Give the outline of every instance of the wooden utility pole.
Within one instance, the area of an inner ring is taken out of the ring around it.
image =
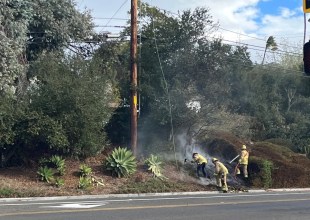
[[[137,100],[137,48],[137,4],[138,6],[137,0],[131,0],[131,50],[130,56],[131,54],[131,148],[132,150],[134,155],[137,156]]]

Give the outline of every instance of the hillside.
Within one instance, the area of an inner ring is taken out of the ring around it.
[[[103,169],[102,162],[108,153],[106,152],[95,157],[91,157],[84,161],[79,161],[70,159],[66,159],[66,171],[63,177],[64,181],[64,186],[57,188],[56,186],[39,181],[36,171],[38,170],[37,163],[27,167],[20,167],[4,168],[0,169],[0,197],[18,197],[41,196],[62,196],[92,194],[136,193],[182,191],[216,190],[214,180],[211,182],[199,180],[193,175],[195,168],[192,164],[179,163],[179,169],[176,168],[174,162],[166,162],[163,168],[164,175],[168,179],[161,180],[153,178],[151,173],[148,172],[142,162],[139,163],[138,170],[134,175],[129,178],[118,178],[112,177]],[[231,190],[238,188],[283,188],[310,187],[310,160],[303,155],[297,154],[285,147],[267,142],[260,142],[247,145],[250,151],[249,180],[245,182],[233,176],[234,164],[230,165],[226,162],[231,160],[238,152],[239,146],[243,141],[229,134],[214,134],[213,137],[204,142],[205,149],[208,155],[220,158],[228,167],[230,171],[228,182]],[[95,184],[89,189],[78,189],[79,179],[79,167],[83,162],[92,168],[94,177],[99,181],[105,184],[104,186]],[[266,167],[264,167],[264,161],[268,161],[272,162],[270,177],[271,182],[266,173]]]
[[[272,180],[270,183],[269,187],[276,188],[285,188],[308,187],[310,186],[310,160],[304,155],[295,153],[287,147],[271,143],[272,142],[264,142],[248,143],[245,141],[241,140],[230,134],[224,133],[213,134],[212,138],[205,143],[208,149],[207,150],[210,155],[222,158],[226,161],[229,161],[237,155],[241,145],[245,143],[248,147],[250,153],[249,168],[249,185],[252,187],[264,187],[264,182],[267,177],[264,177],[264,162],[266,161],[271,162],[270,173]]]

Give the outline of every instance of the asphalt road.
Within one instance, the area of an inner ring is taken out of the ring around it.
[[[73,199],[51,199],[47,198],[23,200],[0,200],[0,220],[104,220],[207,220],[260,220],[264,219],[273,220],[310,220],[310,191],[304,192],[279,192],[224,194],[205,194],[158,196],[150,196],[123,198],[90,198],[84,197]]]

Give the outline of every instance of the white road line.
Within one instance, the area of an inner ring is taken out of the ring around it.
[[[70,204],[77,204],[81,203],[86,204],[100,204],[104,203],[106,204],[110,202],[121,202],[142,201],[157,201],[172,200],[176,200],[197,199],[201,199],[220,198],[247,197],[251,197],[278,196],[299,195],[310,195],[310,192],[296,192],[292,193],[277,193],[255,194],[232,194],[208,196],[194,196],[178,197],[174,197],[152,198],[136,198],[122,199],[118,199],[112,200],[114,199],[94,200],[96,201],[82,200],[84,201],[79,200],[80,202],[76,201],[64,202],[59,201],[59,202],[53,201],[55,202],[32,202],[26,201],[19,203],[0,204],[0,208],[2,206],[24,206],[39,205]]]
[[[268,196],[278,196],[297,195],[310,195],[310,193],[306,193],[302,192],[300,193],[277,193],[259,194],[234,194],[230,195],[228,194],[224,195],[206,196],[202,196],[178,197],[174,197],[156,198],[142,198],[132,199],[114,200],[104,200],[106,201],[113,202],[117,202],[136,201],[151,201],[170,200],[174,200],[193,199],[198,199],[217,198],[223,198],[242,197],[256,197],[261,196],[259,197]]]
[[[60,204],[52,206],[42,206],[39,208],[61,208],[66,209],[70,208],[75,209],[88,209],[97,207],[106,205],[107,203],[102,202],[100,203],[76,203]]]
[[[73,202],[75,201],[67,202],[48,202],[34,203],[30,203],[26,202],[20,203],[4,204],[0,204],[0,208],[2,206],[23,206],[40,205],[59,205],[64,204],[62,205],[71,204],[83,204],[87,205],[98,204],[104,204],[104,205],[108,203],[107,201],[101,201],[97,200],[99,201],[82,201],[78,202],[80,201]]]

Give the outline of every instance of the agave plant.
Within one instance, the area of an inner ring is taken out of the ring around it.
[[[56,188],[57,186],[58,188],[63,186],[64,184],[64,180],[60,178],[56,178],[55,181]]]
[[[53,167],[55,167],[61,176],[63,176],[65,172],[65,158],[64,160],[61,156],[53,155],[50,159],[51,164],[52,162]]]
[[[42,181],[46,181],[44,182],[50,183],[53,179],[53,174],[54,174],[52,169],[47,167],[48,166],[43,166],[45,167],[39,167],[38,171],[37,172],[37,173],[39,176],[41,180]]]
[[[80,166],[80,176],[85,177],[89,176],[92,172],[92,168],[86,165],[87,164],[83,164],[81,165]]]
[[[127,175],[133,174],[136,170],[137,166],[137,162],[131,151],[120,147],[115,149],[114,150],[111,155],[108,156],[105,163],[106,169],[112,172],[112,175],[116,175],[118,177],[129,176]]]
[[[150,157],[145,160],[145,164],[148,166],[148,170],[152,172],[154,177],[164,178],[163,177],[163,176],[161,172],[162,170],[162,166],[161,168],[162,162],[159,157],[152,154],[151,153]]]
[[[86,177],[82,176],[79,178],[79,183],[78,188],[81,189],[87,189],[91,188],[92,184],[92,181],[90,177]]]

